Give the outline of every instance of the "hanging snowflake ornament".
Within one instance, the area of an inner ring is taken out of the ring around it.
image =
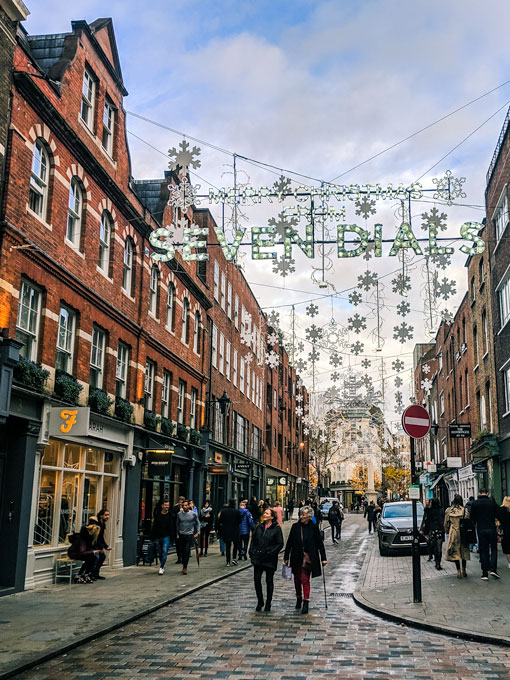
[[[240,332],[240,339],[242,343],[248,345],[248,346],[252,344],[253,334],[250,330],[243,326]]]
[[[343,362],[343,357],[335,352],[332,352],[329,359],[330,364],[334,367],[337,368],[341,366]]]
[[[432,380],[426,378],[421,381],[421,387],[425,392],[427,396],[428,396],[432,388],[433,384]]]
[[[422,372],[426,375],[427,375],[431,372],[431,368],[429,364],[426,363],[422,365]]]
[[[280,323],[280,313],[274,310],[272,310],[268,316],[267,318],[268,322],[268,324],[272,327],[278,327]]]
[[[312,303],[306,307],[306,314],[312,318],[318,315],[319,311],[319,307],[315,304]]]
[[[291,217],[287,215],[283,212],[278,214],[277,218],[272,217],[267,221],[268,225],[274,227],[277,235],[282,239],[295,231],[294,229],[299,223],[299,219],[295,217]]]
[[[440,213],[436,207],[433,207],[429,212],[425,212],[421,214],[422,220],[422,230],[428,231],[430,226],[434,226],[437,230],[441,230],[443,231],[447,230],[447,222],[446,224],[447,216],[446,212]]]
[[[324,392],[324,399],[327,401],[335,401],[339,399],[340,397],[340,393],[339,389],[335,386],[333,386],[329,388]]]
[[[411,309],[410,303],[406,301],[401,301],[397,306],[397,312],[400,316],[404,317],[408,315],[410,313]]]
[[[295,398],[295,400],[298,404],[302,402],[303,402],[303,395],[301,394],[297,394]]]
[[[179,167],[182,172],[186,172],[190,165],[195,169],[199,168],[201,166],[201,162],[198,157],[200,154],[201,148],[194,146],[191,150],[188,141],[184,140],[180,143],[178,151],[175,147],[169,149],[168,154],[170,158],[169,165],[169,169],[176,171]]]
[[[366,358],[362,360],[361,364],[363,368],[368,369],[371,365],[371,361],[368,359]]]
[[[330,378],[332,382],[336,382],[340,380],[340,374],[336,371],[335,371],[331,374]]]
[[[465,177],[455,178],[451,171],[447,170],[444,176],[438,179],[432,179],[432,183],[436,185],[436,191],[433,196],[434,199],[440,199],[445,201],[450,207],[456,198],[466,198],[467,194],[463,190],[463,184],[467,181]]]
[[[311,342],[315,342],[322,339],[323,335],[323,330],[314,324],[305,329],[306,339]]]
[[[451,324],[453,321],[454,315],[451,311],[446,308],[440,311],[441,320],[447,323]]]
[[[314,347],[311,352],[308,355],[308,360],[313,363],[319,361],[320,357],[320,354]]]
[[[276,192],[280,201],[284,200],[285,196],[291,191],[291,180],[283,175],[281,175],[278,180],[274,182],[273,187],[274,192]]]
[[[456,294],[456,284],[455,280],[444,277],[440,281],[438,277],[434,277],[434,293],[436,297],[440,297],[446,301],[451,297]]]
[[[301,417],[303,416],[303,408],[300,406],[296,406],[295,408],[295,412],[296,416]]]
[[[272,269],[273,273],[278,274],[284,278],[290,274],[295,272],[295,260],[285,258],[283,254],[281,257],[273,260],[273,267]]]
[[[392,362],[392,369],[398,373],[404,370],[405,365],[403,361],[399,359],[397,359]]]
[[[352,316],[348,318],[348,326],[349,330],[353,330],[357,334],[361,333],[361,331],[366,329],[367,327],[366,321],[365,317],[361,316],[357,313]]]
[[[362,257],[365,261],[369,261],[371,258],[375,256],[375,245],[373,242],[369,242],[366,247],[365,251],[362,256]]]
[[[244,358],[245,363],[250,364],[253,362],[254,357],[253,353],[250,352],[246,354],[246,355]]]
[[[368,271],[358,276],[358,283],[359,287],[368,292],[372,287],[376,286],[378,281],[378,277],[376,273]]]
[[[191,183],[186,180],[182,180],[179,184],[175,185],[172,184],[168,185],[169,192],[168,205],[186,211],[193,205],[200,205],[200,202],[197,197],[201,185],[191,185]]]
[[[445,270],[450,266],[451,262],[451,255],[446,253],[436,253],[428,255],[433,265],[443,270]],[[427,253],[429,253],[429,249],[427,247]]]
[[[307,370],[307,362],[302,359],[298,359],[295,366],[297,371],[301,373]]]
[[[348,298],[348,299],[351,304],[355,306],[359,305],[362,301],[362,296],[358,291],[354,290],[353,292],[349,293]]]
[[[271,352],[266,352],[265,361],[265,362],[269,367],[269,368],[274,370],[275,369],[279,366],[280,360],[279,355],[273,350],[269,351]]]
[[[267,337],[267,343],[272,346],[276,345],[278,342],[278,335],[275,333],[270,333]]]
[[[351,352],[355,355],[357,356],[361,354],[364,350],[364,344],[358,341],[357,341],[351,345]]]
[[[393,338],[403,344],[407,341],[413,338],[414,327],[409,325],[406,322],[402,322],[399,326],[395,326],[394,329]]]
[[[309,435],[310,431],[311,430],[307,427],[304,427],[303,430],[303,434],[306,438]]]
[[[305,348],[305,346],[303,342],[301,341],[299,341],[296,346],[297,353],[298,352],[303,352]]]
[[[395,391],[395,399],[398,405],[403,403],[403,396],[401,392],[397,391],[396,393]]]
[[[362,216],[366,219],[377,212],[375,208],[376,204],[375,200],[371,200],[366,196],[355,201],[356,210],[355,211],[356,215]]]
[[[411,280],[409,276],[400,272],[391,282],[393,292],[405,297],[408,293],[411,287]]]
[[[403,381],[401,377],[397,376],[394,381],[394,384],[396,388],[400,388],[403,384]]]

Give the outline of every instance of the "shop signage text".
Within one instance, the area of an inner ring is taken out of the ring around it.
[[[488,471],[488,463],[486,459],[485,461],[477,462],[473,462],[472,465],[472,472],[476,474],[480,474],[487,473]]]
[[[450,438],[456,438],[454,439],[463,438],[471,438],[471,423],[465,424],[449,424],[449,434]]]
[[[90,407],[77,407],[68,406],[64,407],[52,407],[50,411],[49,424],[49,437],[62,437],[63,435],[82,436],[87,436],[89,431]]]

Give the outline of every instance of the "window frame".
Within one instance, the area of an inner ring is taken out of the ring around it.
[[[107,97],[105,97],[103,111],[103,126],[101,142],[103,149],[109,157],[113,159],[114,131],[117,110],[112,101]],[[105,122],[107,112],[109,113],[108,117],[109,125]],[[106,137],[106,145],[105,142],[105,135]]]
[[[211,335],[211,362],[213,367],[217,369],[218,367],[218,329],[215,324],[212,324]]]
[[[167,293],[166,312],[166,327],[169,331],[173,333],[175,328],[175,313],[176,293],[176,289],[174,283],[170,281],[168,285]],[[170,318],[170,325],[169,322],[169,316]]]
[[[186,345],[189,345],[189,319],[190,303],[189,298],[185,296],[182,303],[181,330],[181,342]]]
[[[162,391],[161,412],[161,416],[168,419],[171,417],[171,403],[172,381],[172,373],[166,369],[163,370]]]
[[[90,386],[99,389],[103,389],[105,356],[107,345],[106,331],[94,324],[93,328],[90,359],[90,373],[89,382]],[[92,377],[94,374],[96,377],[96,384],[93,384]],[[94,342],[95,338],[99,338],[100,342]]]
[[[42,220],[45,221],[47,217],[50,175],[51,163],[50,156],[43,138],[37,138],[34,143],[32,155],[32,162],[29,186],[29,197],[28,206],[30,210]],[[38,162],[39,168],[35,169],[37,156],[35,151],[39,151]]]
[[[177,423],[184,424],[185,420],[185,410],[186,388],[186,382],[179,378],[178,389],[178,393],[177,416]]]
[[[80,181],[77,177],[72,177],[70,184],[69,193],[67,217],[66,228],[66,240],[73,245],[76,249],[80,249],[82,223],[83,217],[83,197],[84,193],[82,189]],[[72,197],[74,204],[73,208],[71,204]],[[72,223],[72,230],[70,230],[70,223]]]
[[[193,349],[196,354],[199,355],[201,354],[200,329],[201,321],[201,316],[199,311],[197,310],[194,315],[193,341]]]
[[[15,337],[18,341],[22,342],[27,349],[27,353],[23,355],[23,349],[20,350],[20,356],[24,356],[31,361],[37,361],[41,315],[42,295],[42,289],[26,279],[21,278],[19,294],[18,295],[18,308],[17,313]],[[27,309],[27,327],[21,326],[21,320],[22,312]],[[30,290],[28,304],[23,303],[24,296],[23,292],[25,288]],[[35,330],[30,330],[32,325]],[[28,342],[24,340],[26,335]],[[35,314],[35,322],[33,318]]]
[[[159,298],[160,274],[159,268],[155,265],[153,265],[150,272],[149,302],[149,311],[156,319],[158,318]]]
[[[82,86],[80,113],[80,118],[86,127],[93,133],[95,124],[95,107],[97,92],[97,80],[94,74],[87,64],[85,65]],[[87,94],[85,91],[86,81],[87,83]],[[84,108],[87,112],[87,116],[84,115]]]
[[[495,208],[492,215],[492,219],[495,231],[496,239],[496,248],[508,226],[509,220],[509,212],[508,199],[507,184],[505,184],[503,188]],[[500,215],[499,216],[500,211],[503,217],[506,215],[503,226],[500,222],[504,221],[499,219]]]
[[[111,215],[107,210],[103,210],[101,218],[99,233],[99,243],[98,268],[108,276],[110,272],[111,245],[113,230],[113,219]]]
[[[77,316],[76,312],[67,305],[61,303],[59,311],[55,360],[55,368],[71,375],[73,371],[74,355],[76,336]],[[65,327],[61,324],[63,310],[67,316],[67,320]],[[60,342],[63,333],[66,339],[66,343],[70,347],[62,346]],[[62,368],[62,365],[58,365],[60,357],[65,357],[65,368]]]
[[[117,348],[116,369],[116,384],[115,391],[116,397],[126,399],[127,393],[127,388],[129,365],[129,361],[130,349],[128,345],[119,340]]]
[[[197,423],[197,414],[198,394],[198,390],[192,386],[191,390],[190,403],[190,429],[199,429],[196,427]]]
[[[133,240],[128,236],[125,241],[123,255],[123,265],[122,288],[131,298],[133,294],[133,289],[134,279],[133,275],[134,271],[134,265],[133,267],[135,249]]]
[[[156,371],[156,364],[153,360],[146,358],[146,362],[144,384],[144,410],[154,412],[154,390]]]

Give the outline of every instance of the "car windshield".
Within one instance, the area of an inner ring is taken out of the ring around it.
[[[393,518],[412,517],[412,504],[398,505],[385,505],[383,512],[383,518]],[[423,507],[420,502],[417,506],[417,512],[418,516],[423,515]]]

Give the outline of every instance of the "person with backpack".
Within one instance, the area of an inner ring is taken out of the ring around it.
[[[333,501],[332,505],[328,512],[328,521],[330,525],[331,529],[331,535],[333,544],[337,544],[341,537],[341,529],[342,523],[344,519],[344,515],[339,505],[339,501]]]
[[[263,607],[266,612],[270,612],[274,588],[274,574],[277,568],[278,556],[284,545],[283,534],[275,513],[273,509],[268,508],[263,512],[262,521],[254,530],[249,552],[254,569],[254,584],[257,597],[256,611],[261,611]],[[263,595],[262,578],[262,573],[266,573],[266,587],[267,591],[265,603]]]
[[[173,526],[173,519],[171,514],[169,501],[164,501],[160,507],[159,512],[155,512],[151,530],[150,538],[156,546],[160,562],[159,575],[163,575],[165,570],[165,566],[167,558]]]
[[[93,575],[96,562],[96,556],[102,551],[95,546],[100,532],[100,527],[96,524],[88,524],[81,528],[79,533],[71,534],[69,537],[71,544],[68,550],[68,555],[70,559],[83,561],[79,572],[74,581],[76,583],[94,583]]]

